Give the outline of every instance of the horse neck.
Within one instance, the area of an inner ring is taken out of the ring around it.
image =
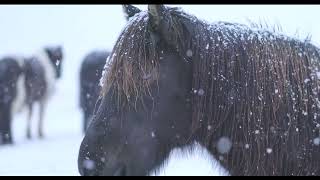
[[[51,95],[55,88],[56,74],[56,67],[51,61],[49,56],[45,50],[39,50],[36,54],[36,56],[43,67],[45,72],[45,78],[48,88],[48,94]]]

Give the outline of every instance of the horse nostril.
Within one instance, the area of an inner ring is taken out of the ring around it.
[[[125,166],[121,166],[118,168],[117,169],[114,174],[113,176],[125,176],[126,174],[126,170]]]

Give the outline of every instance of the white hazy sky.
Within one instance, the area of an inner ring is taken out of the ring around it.
[[[121,6],[119,5],[0,5],[0,55],[19,52],[22,53],[30,53],[36,49],[48,44],[63,44],[66,49],[66,53],[80,52],[85,53],[95,48],[111,48],[121,30],[126,22],[123,16]],[[301,37],[305,37],[308,33],[312,35],[315,42],[320,42],[320,23],[317,22],[320,17],[320,5],[169,5],[172,6],[180,6],[186,11],[210,22],[219,21],[229,21],[234,22],[247,23],[247,19],[257,22],[260,20],[269,22],[270,25],[280,24],[286,33],[290,35],[294,35],[297,29]],[[146,5],[139,5],[137,6],[145,11]]]

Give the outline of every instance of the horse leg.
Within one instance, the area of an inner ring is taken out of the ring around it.
[[[11,127],[9,127],[9,129],[7,133],[8,134],[5,134],[4,138],[5,136],[4,140],[4,144],[13,144],[12,136]]]
[[[0,132],[0,145],[11,144],[13,144],[12,136],[10,128],[8,131],[4,132]]]
[[[13,143],[11,129],[11,111],[10,106],[6,104],[3,109],[0,109],[1,113],[0,111],[1,116],[0,121],[0,145],[3,144],[11,144]]]
[[[27,134],[26,135],[27,139],[31,139],[31,121],[33,110],[33,105],[30,103],[28,106],[28,111],[27,126],[27,131],[26,129]]]
[[[42,100],[40,102],[39,116],[39,120],[38,133],[39,138],[43,138],[44,137],[43,130],[43,125],[44,113],[46,105],[46,99]]]

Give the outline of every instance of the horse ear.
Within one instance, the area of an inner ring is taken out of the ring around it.
[[[125,18],[126,16],[127,21],[136,14],[141,12],[142,11],[138,8],[131,5],[122,5],[124,13],[125,13]]]
[[[159,30],[160,24],[161,23],[164,21],[165,21],[165,9],[164,5],[148,5],[149,18],[150,20],[151,28],[156,31]]]

